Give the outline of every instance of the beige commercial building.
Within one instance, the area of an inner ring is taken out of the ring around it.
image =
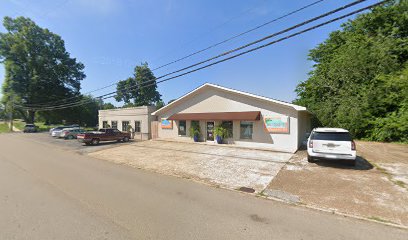
[[[189,136],[189,130],[192,123],[199,125],[201,132],[200,141],[215,142],[214,128],[221,124],[227,127],[231,137],[224,140],[224,143],[245,147],[274,150],[288,152],[295,152],[300,146],[305,138],[306,132],[310,132],[311,128],[311,115],[304,107],[281,101],[223,87],[216,85],[207,83],[181,97],[162,108],[152,113],[158,119],[157,132],[157,137],[164,139],[176,139],[186,141],[192,141]]]
[[[122,108],[106,110],[99,110],[99,124],[100,128],[104,128],[108,127],[115,128],[121,131],[127,131],[130,129],[133,133],[135,139],[147,140],[151,138],[151,124],[153,116],[151,114],[156,108],[153,106],[139,106],[141,107]],[[127,127],[131,125],[131,128]]]

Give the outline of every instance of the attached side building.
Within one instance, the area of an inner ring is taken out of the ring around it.
[[[200,126],[201,132],[201,141],[205,141],[214,142],[214,130],[215,126],[220,125],[227,126],[228,130],[232,136],[225,141],[229,144],[233,144],[239,146],[288,152],[295,152],[303,142],[306,132],[310,132],[311,128],[311,115],[304,107],[248,93],[227,88],[212,84],[207,83],[183,96],[151,114],[158,118],[159,124],[157,133],[158,138],[167,139],[174,139],[190,141],[189,134],[189,129],[194,121]]]
[[[153,106],[139,106],[141,107],[122,108],[106,110],[99,110],[99,126],[104,128],[109,127],[115,128],[121,131],[128,131],[130,125],[135,139],[146,140],[151,139],[151,121],[153,120],[153,116],[151,114],[156,108]]]

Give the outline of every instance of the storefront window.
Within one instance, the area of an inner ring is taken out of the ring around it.
[[[241,121],[240,126],[240,138],[243,139],[252,139],[253,129],[253,122],[243,121]]]
[[[127,130],[129,123],[129,121],[122,121],[122,131],[126,132],[128,129]]]
[[[136,133],[140,133],[141,131],[141,122],[139,121],[135,121],[135,129],[134,129]]]
[[[187,135],[186,134],[186,121],[184,120],[180,120],[179,122],[178,131],[178,135],[183,136]]]
[[[111,121],[111,125],[113,129],[117,129],[117,121]]]
[[[232,138],[233,136],[233,121],[222,121],[222,125],[221,123],[222,127],[225,127],[223,128],[227,129],[227,138]]]

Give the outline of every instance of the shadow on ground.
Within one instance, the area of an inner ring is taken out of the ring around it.
[[[364,158],[360,156],[357,156],[355,166],[351,166],[350,161],[344,160],[320,160],[315,163],[318,165],[324,167],[329,167],[343,169],[362,170],[368,170],[373,169],[373,165]]]
[[[80,144],[85,147],[89,147],[106,146],[116,144],[129,144],[137,141],[132,140],[129,140],[129,142],[115,141],[109,141],[99,142],[99,144],[97,145],[86,145],[83,143]],[[74,140],[76,140],[75,138]]]

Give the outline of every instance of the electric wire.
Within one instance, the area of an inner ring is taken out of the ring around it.
[[[268,25],[272,23],[292,15],[306,9],[326,0],[319,0],[292,11],[279,17],[257,26],[253,28],[233,36],[229,38],[222,41],[200,50],[187,55],[186,56],[155,68],[151,71],[155,71],[157,70],[188,58],[215,47],[249,33]],[[75,96],[57,100],[50,102],[43,103],[27,104],[24,105],[34,107],[46,106],[50,104],[53,104],[61,102],[65,102],[69,100],[81,97],[82,96]],[[118,84],[118,81],[109,85],[92,90],[85,93],[82,95],[87,95],[91,93],[103,90],[109,88]],[[367,0],[362,0],[361,2]]]
[[[201,70],[212,66],[226,61],[249,53],[266,47],[299,35],[331,23],[347,17],[355,14],[372,8],[380,5],[390,0],[385,0],[354,11],[336,18],[327,21],[297,32],[281,38],[256,47],[237,54],[228,57],[206,65],[189,71],[181,74],[164,79],[159,81],[153,80],[143,83],[143,85],[138,85],[128,88],[126,88],[126,92],[127,91],[133,90],[138,87],[148,87],[148,86],[164,82]],[[37,109],[38,110],[54,110],[83,105],[83,103],[78,103],[77,105],[73,104],[68,106],[54,106],[56,107]],[[97,97],[104,100],[115,96],[116,91]],[[29,109],[35,109],[33,108],[26,108]],[[145,84],[151,84],[149,85],[144,85]],[[123,91],[124,89],[120,90]]]

